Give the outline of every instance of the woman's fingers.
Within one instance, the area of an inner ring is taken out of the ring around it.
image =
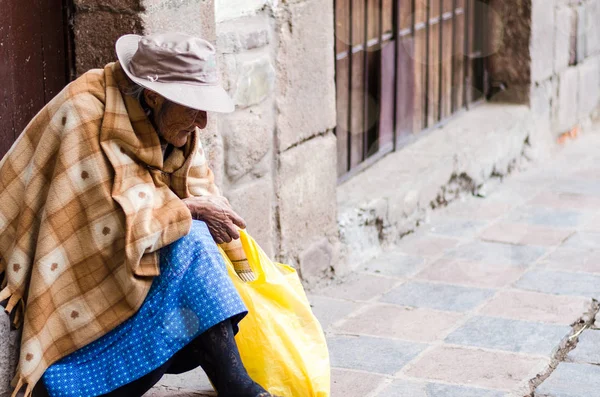
[[[227,229],[228,236],[232,238],[234,240],[236,240],[240,238],[240,233],[239,235],[238,228],[232,223],[226,225]]]
[[[246,228],[246,224],[244,220],[236,213],[232,210],[231,209],[229,216],[229,217],[233,223],[235,225],[242,229],[244,229]],[[237,234],[237,229],[236,232]]]

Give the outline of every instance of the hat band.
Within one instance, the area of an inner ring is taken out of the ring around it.
[[[130,61],[129,67],[130,71],[135,77],[146,80],[150,82],[179,83],[188,83],[208,85],[213,85],[218,84],[218,78],[215,69],[206,67],[206,63],[204,63],[204,68],[192,70],[168,70],[170,71],[157,70],[155,65],[151,67],[142,66],[135,62],[135,58]]]

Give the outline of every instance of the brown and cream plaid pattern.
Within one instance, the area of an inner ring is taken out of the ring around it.
[[[157,250],[188,234],[191,224],[190,212],[180,198],[218,193],[196,132],[184,148],[175,150],[164,162],[158,136],[137,101],[120,93],[129,84],[118,62],[90,71],[69,85],[32,120],[10,151],[0,162],[0,273],[4,272],[0,301],[8,299],[7,311],[14,312],[16,325],[23,325],[20,361],[14,384],[16,393],[26,386],[25,395],[30,396],[33,387],[51,364],[109,332],[134,314],[144,301],[154,276],[159,274]]]

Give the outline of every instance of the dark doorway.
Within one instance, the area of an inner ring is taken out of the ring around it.
[[[71,15],[71,0],[0,0],[0,158],[8,151],[12,144],[36,113],[64,87],[70,79],[72,67],[71,35],[68,21]]]

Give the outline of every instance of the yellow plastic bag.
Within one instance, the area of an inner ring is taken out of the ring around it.
[[[312,312],[307,298],[296,271],[289,266],[273,263],[251,237],[242,229],[241,234],[242,245],[249,264],[256,276],[256,280],[248,282],[242,281],[236,272],[232,263],[222,249],[221,252],[227,264],[230,276],[250,313],[240,322],[240,331],[236,337],[242,360],[251,377],[272,394],[283,397],[328,397],[330,393],[330,366],[329,355],[323,330]]]

